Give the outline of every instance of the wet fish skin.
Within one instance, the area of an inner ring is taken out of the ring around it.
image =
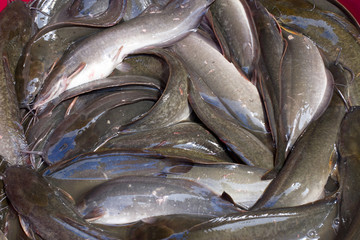
[[[193,164],[192,160],[183,158],[171,157],[165,157],[160,154],[137,150],[123,150],[115,149],[115,150],[81,154],[75,158],[55,163],[44,170],[42,174],[52,183],[68,192],[73,197],[75,201],[80,201],[84,194],[100,184],[112,179],[123,176],[131,176],[135,175],[144,176],[161,176],[171,172],[178,172],[179,169],[185,169],[189,167]]]
[[[340,236],[344,235],[352,224],[353,219],[358,218],[356,215],[360,201],[360,193],[357,191],[360,177],[359,171],[360,163],[360,154],[359,139],[360,133],[358,124],[360,119],[360,107],[352,107],[346,114],[341,124],[338,146],[340,157],[339,169],[340,173],[341,204],[340,207]]]
[[[167,215],[145,219],[142,220],[132,226],[128,231],[126,238],[130,240],[142,239],[143,240],[151,240],[162,239],[171,235],[175,233],[184,231],[189,228],[195,225],[199,224],[208,220],[212,218],[211,216],[190,214],[180,214],[176,215]]]
[[[279,129],[278,140],[279,143],[286,143],[285,149],[278,148],[284,145],[282,144],[278,145],[274,168],[271,172],[267,173],[267,178],[274,177],[278,173],[299,136],[300,136],[311,122],[319,118],[324,112],[330,102],[333,92],[333,78],[330,72],[326,68],[324,62],[318,49],[314,43],[310,39],[303,35],[283,28],[283,35],[286,40],[287,45],[284,57],[282,61],[281,70],[280,103]]]
[[[106,139],[115,134],[117,128],[132,121],[140,115],[144,113],[142,107],[135,108],[134,104],[144,102],[155,102],[158,98],[158,91],[153,89],[139,89],[135,90],[129,90],[119,91],[105,96],[97,102],[89,105],[81,111],[72,113],[59,124],[49,138],[43,150],[43,159],[50,164],[65,159],[73,157],[87,149],[97,148],[97,144],[101,144],[101,139],[104,138]],[[138,113],[134,115],[129,112],[132,105],[134,109],[132,111]],[[125,109],[127,110],[126,115],[120,118],[118,117],[125,114]],[[118,114],[117,119],[114,119],[116,113]],[[149,109],[145,106],[145,112]],[[93,142],[93,146],[88,142]],[[111,134],[109,137],[105,134]]]
[[[115,136],[105,143],[95,151],[99,151],[115,149],[143,149],[150,150],[154,152],[163,153],[162,149],[167,149],[171,148],[182,149],[189,152],[188,157],[194,160],[205,162],[213,161],[232,162],[232,159],[227,154],[219,141],[200,124],[192,122],[181,122],[171,126],[128,134],[123,134]]]
[[[261,180],[262,175],[266,172],[266,169],[258,168],[241,164],[227,164],[229,163],[221,164],[222,163],[214,164],[207,164],[195,163],[192,167],[183,172],[177,172],[167,174],[167,178],[187,179],[203,185],[207,187],[220,196],[224,191],[229,194],[234,202],[241,207],[246,210],[250,209],[261,196],[271,180]]]
[[[333,229],[333,223],[337,215],[337,210],[338,204],[336,198],[331,198],[304,205],[295,207],[264,210],[237,214],[230,214],[226,216],[215,218],[204,223],[195,226],[184,232],[173,235],[165,239],[239,239],[250,240],[255,239],[259,240],[264,239],[326,239],[336,239],[336,229]]]
[[[197,76],[191,76],[189,98],[190,103],[194,111],[204,124],[215,133],[215,135],[231,149],[239,158],[242,161],[249,165],[269,169],[273,168],[273,153],[266,145],[250,132],[238,125],[234,119],[228,118],[228,113],[224,109],[218,108],[207,103],[200,93],[202,90],[197,87],[194,80]]]
[[[22,151],[27,150],[27,144],[25,138],[23,129],[20,123],[20,114],[15,89],[15,83],[13,77],[14,69],[21,54],[21,50],[29,36],[31,27],[29,24],[30,15],[29,10],[23,2],[19,1],[15,1],[8,6],[5,10],[0,13],[0,97],[0,110],[1,114],[0,123],[0,152],[10,164],[23,164],[28,160],[28,156]],[[17,21],[18,24],[13,24],[13,21]]]
[[[335,146],[339,130],[340,124],[346,111],[346,108],[342,100],[338,95],[334,94],[332,101],[323,115],[317,120],[311,123],[307,129],[295,144],[294,148],[289,155],[283,167],[280,171],[275,179],[274,178],[257,203],[253,206],[252,210],[270,208],[288,207],[300,205],[315,201],[321,199],[324,195],[324,188],[332,169],[334,163],[331,160],[336,151]]]
[[[227,61],[216,48],[213,48],[211,43],[204,37],[197,33],[191,33],[190,35],[175,44],[172,48],[183,60],[188,71],[193,72],[203,79],[203,80],[219,99],[227,109],[239,122],[241,126],[255,132],[263,133],[267,133],[265,123],[263,106],[258,91],[254,85],[248,81],[248,79],[235,68],[235,66]]]
[[[25,53],[21,58],[17,66],[15,75],[16,83],[16,89],[19,103],[21,108],[25,108],[29,107],[29,103],[32,102],[43,84],[46,77],[51,69],[53,64],[60,59],[66,50],[73,44],[77,42],[80,44],[82,38],[89,36],[101,30],[96,28],[74,27],[66,27],[64,28],[56,29],[41,36],[32,43],[33,40],[29,40],[25,49]]]
[[[234,64],[246,74],[250,78],[254,69],[255,69],[260,56],[260,46],[254,22],[251,11],[246,1],[242,0],[216,0],[210,8],[210,10],[212,17],[216,22],[214,29],[217,35],[222,35],[221,39],[225,39],[230,51],[230,56],[228,56]]]
[[[279,127],[280,107],[280,81],[281,63],[284,53],[284,42],[280,27],[276,20],[261,3],[256,0],[248,2],[254,16],[254,20],[260,43],[261,57],[259,61],[258,67],[256,70],[256,79],[258,88],[264,102],[265,110],[266,111],[270,130],[272,135],[276,150],[275,154],[279,154],[279,152],[283,152],[285,147],[286,142],[280,142],[285,139],[279,139],[279,134],[280,125]],[[277,155],[274,159],[278,159]]]
[[[167,46],[189,34],[190,31],[197,27],[203,15],[207,8],[214,0],[196,0],[192,1],[178,0],[174,0],[167,5],[163,10],[135,18],[129,21],[107,29],[86,39],[81,46],[67,53],[60,61],[49,75],[33,106],[35,109],[45,105],[51,100],[66,90],[86,82],[108,76],[118,64],[122,62],[125,56],[142,51],[146,48],[153,48],[157,46]],[[111,41],[112,45],[103,45]],[[129,36],[127,39],[119,36]]]
[[[145,218],[162,215],[175,214],[192,214],[221,216],[227,213],[239,212],[240,210],[231,203],[224,200],[203,186],[192,181],[176,179],[169,179],[158,177],[132,176],[128,176],[111,180],[94,188],[85,195],[83,200],[78,205],[78,209],[85,218],[94,223],[111,224],[117,224],[128,223]]]
[[[158,49],[160,50],[153,50],[152,53],[164,59],[167,63],[169,67],[169,77],[166,85],[160,97],[149,112],[145,114],[142,118],[120,129],[119,134],[129,133],[159,128],[167,127],[187,119],[191,113],[191,109],[188,102],[188,73],[180,60],[172,52]]]
[[[110,90],[116,91],[116,89],[138,86],[141,87],[147,87],[155,89],[162,91],[162,84],[161,80],[143,76],[131,75],[124,75],[120,76],[114,76],[96,80],[76,87],[64,92],[57,98],[50,102],[42,111],[36,114],[41,115],[52,114],[52,110],[63,101],[72,98],[85,94],[94,93],[99,90],[112,91]]]
[[[3,178],[6,194],[8,198],[19,215],[29,223],[31,228],[44,239],[102,239],[117,239],[107,235],[102,231],[88,224],[79,214],[69,200],[65,198],[62,194],[37,173],[33,170],[20,166],[7,167]]]
[[[360,66],[359,61],[360,45],[359,38],[354,36],[351,32],[335,19],[330,16],[326,13],[316,9],[309,11],[314,6],[306,1],[297,0],[285,1],[261,0],[261,1],[268,9],[272,14],[278,18],[280,23],[285,26],[302,33],[315,42],[332,64],[337,62],[343,66],[351,70],[354,76],[354,80],[347,83],[348,88],[346,92],[345,97],[351,106],[355,106],[360,105]],[[319,34],[319,29],[322,29],[322,34]],[[357,36],[359,36],[359,31],[357,31]]]

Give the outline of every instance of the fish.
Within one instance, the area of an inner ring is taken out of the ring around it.
[[[82,95],[90,93],[94,93],[99,90],[110,91],[108,92],[115,91],[122,88],[138,86],[141,87],[147,87],[155,90],[162,91],[162,84],[161,80],[156,79],[144,76],[134,75],[124,75],[120,76],[113,76],[102,79],[95,80],[91,82],[80,85],[64,92],[57,98],[52,101],[40,112],[39,112],[37,118],[40,115],[52,114],[52,110],[63,101]]]
[[[197,76],[192,75],[189,84],[190,89],[189,96],[190,105],[191,105],[194,111],[203,123],[227,146],[235,153],[239,160],[233,160],[236,161],[243,162],[249,165],[267,169],[273,168],[273,162],[274,158],[273,153],[270,149],[251,132],[244,128],[242,128],[234,118],[226,117],[230,114],[223,108],[219,107],[215,107],[207,102],[202,95],[203,90],[197,87],[202,83],[196,79]]]
[[[248,210],[252,207],[261,196],[271,180],[261,180],[262,175],[268,170],[242,164],[217,163],[213,164],[204,164],[195,162],[195,164],[189,168],[184,168],[184,172],[171,172],[165,175],[167,178],[176,179],[185,179],[193,181],[205,186],[213,191],[220,196],[224,192],[231,196],[232,200],[243,209]]]
[[[56,65],[47,78],[32,107],[36,109],[45,105],[64,91],[77,86],[85,82],[87,82],[108,76],[113,70],[118,65],[122,62],[125,56],[143,51],[145,49],[153,48],[159,46],[167,46],[189,34],[193,29],[197,27],[203,15],[209,6],[214,0],[197,0],[193,1],[175,0],[169,3],[163,10],[135,18],[131,20],[107,29],[84,40],[80,46],[65,54]],[[113,43],[109,45],[104,45],[104,41]],[[129,36],[127,39],[120,36]]]
[[[271,208],[289,207],[306,204],[320,199],[324,197],[324,188],[334,165],[333,155],[337,156],[335,147],[339,131],[341,122],[345,114],[346,110],[345,104],[337,94],[334,94],[332,101],[323,115],[317,120],[311,123],[295,144],[294,148],[290,153],[283,167],[280,171],[275,179],[270,183],[257,203],[253,206],[252,210]]]
[[[339,166],[341,196],[340,213],[340,225],[339,236],[344,236],[352,226],[353,219],[359,218],[356,215],[358,211],[358,207],[360,202],[360,193],[356,190],[358,185],[359,173],[358,169],[360,161],[359,135],[360,133],[359,129],[360,109],[359,107],[351,107],[341,122],[341,125],[338,143],[338,149],[340,157]]]
[[[225,151],[220,141],[203,126],[197,123],[185,121],[167,127],[151,129],[151,130],[127,134],[123,134],[117,135],[102,144],[102,145],[95,150],[100,151],[118,149],[140,149],[149,150],[152,152],[165,153],[167,149],[174,148],[179,149],[178,154],[182,150],[189,153],[183,156],[190,158],[199,162],[232,162],[232,160]],[[176,155],[180,157],[182,155]]]
[[[279,135],[278,133],[279,142],[286,142],[285,149],[278,148],[276,156],[274,169],[267,173],[266,178],[273,178],[279,171],[283,165],[295,142],[312,121],[316,120],[322,115],[329,104],[333,93],[333,78],[330,72],[326,68],[320,52],[313,41],[303,35],[283,28],[282,32],[287,44],[286,50],[282,59],[280,83],[280,98]]]
[[[337,226],[333,224],[336,220],[337,214],[338,201],[336,197],[330,198],[300,206],[285,208],[271,209],[233,214],[226,215],[221,217],[214,218],[206,222],[198,224],[184,232],[174,234],[165,239],[232,239],[242,239],[246,240],[259,239],[336,239],[336,234]]]
[[[1,116],[0,125],[0,151],[6,161],[13,165],[18,164],[24,164],[29,160],[29,156],[25,152],[28,146],[25,138],[24,131],[20,123],[21,122],[16,93],[15,90],[15,83],[13,77],[17,62],[20,57],[22,48],[30,36],[31,25],[29,25],[30,14],[29,10],[23,2],[19,1],[13,1],[5,10],[0,13],[0,87],[0,107]],[[19,24],[12,24],[14,20]]]
[[[103,239],[116,239],[103,231],[87,223],[79,214],[69,199],[60,191],[53,186],[35,171],[24,166],[10,166],[5,171],[3,179],[6,195],[9,200],[16,211],[20,215],[23,222],[28,224],[29,229],[24,231],[30,233],[35,232],[43,239]]]
[[[182,232],[188,228],[211,219],[211,216],[191,214],[178,214],[174,215],[166,215],[144,219],[132,225],[128,230],[125,238],[131,240],[139,239],[146,240],[151,240],[162,239],[171,235],[177,232]]]
[[[155,50],[157,51],[152,51],[152,53],[163,58],[167,63],[169,67],[169,76],[165,88],[157,102],[154,105],[151,110],[141,118],[127,126],[120,128],[119,134],[136,132],[141,131],[165,127],[172,125],[187,119],[192,111],[188,102],[188,74],[185,68],[179,59],[175,55],[168,51],[162,50]]]
[[[183,60],[188,71],[193,72],[199,76],[220,100],[226,108],[238,121],[241,126],[254,132],[267,133],[263,107],[258,90],[245,76],[239,72],[233,64],[228,62],[221,54],[206,38],[197,33],[191,33],[190,35],[175,44],[172,48]]]
[[[318,47],[324,54],[331,64],[338,63],[348,70],[352,80],[347,83],[347,89],[344,94],[349,105],[354,106],[360,105],[360,82],[359,55],[360,51],[359,38],[359,29],[356,33],[357,37],[347,29],[346,29],[342,23],[330,16],[328,14],[317,9],[309,11],[314,6],[305,1],[298,0],[284,1],[261,0],[265,7],[275,16],[282,25],[292,29],[305,35],[315,42]],[[342,20],[346,22],[346,18]]]
[[[43,159],[50,164],[64,159],[73,157],[87,149],[94,148],[105,139],[113,136],[121,125],[126,124],[135,120],[141,115],[149,109],[158,98],[158,91],[153,89],[141,89],[131,90],[131,89],[116,92],[102,97],[99,101],[89,105],[81,111],[72,113],[60,123],[52,133],[43,149]],[[144,108],[138,105],[144,103]]]
[[[141,176],[162,176],[168,173],[174,172],[174,173],[182,171],[181,169],[189,168],[193,163],[191,159],[172,157],[165,157],[160,154],[137,150],[122,150],[117,149],[108,151],[83,153],[71,159],[58,162],[48,167],[42,171],[42,175],[54,185],[63,189],[73,197],[75,201],[80,201],[82,196],[96,186],[109,180],[119,177],[138,175]]]
[[[54,65],[62,56],[67,49],[73,44],[80,41],[85,37],[93,34],[99,30],[95,28],[75,27],[66,27],[64,28],[56,29],[45,34],[39,38],[23,51],[27,51],[21,57],[16,69],[15,77],[16,81],[16,89],[19,103],[21,108],[26,108],[30,102],[32,102],[43,84],[46,77],[49,73]]]
[[[214,30],[217,36],[222,35],[219,39],[224,39],[225,43],[221,42],[222,46],[224,44],[228,45],[230,56],[225,56],[240,69],[250,78],[254,69],[255,69],[260,56],[260,46],[252,13],[246,1],[242,0],[217,0],[210,7],[211,18],[214,23]]]
[[[86,193],[82,201],[78,203],[77,207],[84,218],[93,223],[99,223],[109,225],[129,223],[150,217],[173,214],[191,214],[221,216],[227,214],[241,211],[230,202],[224,200],[217,195],[200,184],[188,180],[178,179],[170,179],[158,177],[142,176],[127,176],[110,180],[98,186]]]

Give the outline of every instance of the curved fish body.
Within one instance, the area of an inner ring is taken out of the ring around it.
[[[310,124],[308,128],[298,141],[295,143],[295,147],[291,152],[284,165],[275,179],[274,178],[257,203],[253,207],[254,210],[258,209],[271,208],[288,207],[300,205],[315,201],[321,199],[324,195],[324,188],[333,167],[334,163],[333,157],[336,156],[336,151],[335,146],[337,139],[341,122],[346,110],[344,103],[339,96],[334,95],[331,103],[323,115],[317,120]]]
[[[345,18],[339,21],[340,16],[333,18],[334,14],[330,15],[317,9],[312,9],[314,4],[299,0],[284,1],[260,0],[271,13],[278,18],[280,23],[292,29],[302,33],[314,41],[331,63],[339,63],[347,69],[349,70],[350,79],[355,78],[348,82],[346,92],[344,95],[350,106],[356,106],[360,105],[360,51],[359,30],[352,31],[353,28],[349,29],[344,26],[343,22],[347,22]]]
[[[76,201],[81,200],[78,198],[96,186],[109,180],[119,177],[138,175],[141,176],[160,176],[172,173],[179,173],[191,167],[193,163],[191,160],[171,157],[165,157],[159,154],[139,151],[121,150],[108,151],[93,153],[82,154],[72,159],[59,162],[50,166],[44,170],[43,175],[52,183],[68,192]]]
[[[23,164],[29,157],[22,151],[27,150],[27,145],[23,129],[20,123],[20,113],[19,111],[13,76],[17,62],[20,57],[22,49],[29,37],[31,32],[30,15],[29,10],[23,2],[19,1],[13,1],[5,10],[0,13],[0,111],[1,115],[0,122],[0,151],[4,158],[11,164]],[[17,24],[13,24],[15,20]]]
[[[171,2],[162,10],[141,16],[107,29],[84,40],[82,44],[66,54],[55,67],[48,77],[33,106],[35,109],[45,105],[64,91],[90,81],[108,76],[123,60],[125,56],[159,46],[167,46],[189,34],[193,29],[197,27],[203,15],[213,0],[197,0],[191,1],[175,0]]]
[[[23,221],[27,223],[30,229],[44,239],[61,239],[65,240],[92,239],[117,239],[107,235],[101,230],[94,227],[89,224],[81,217],[72,204],[62,193],[50,184],[40,175],[33,170],[19,166],[7,167],[3,178],[6,194],[12,205]]]
[[[342,234],[346,233],[352,223],[356,213],[357,213],[360,201],[359,184],[360,174],[359,170],[360,164],[360,130],[359,126],[360,120],[360,107],[355,107],[350,109],[348,113],[345,116],[341,124],[340,134],[338,146],[341,159],[339,164],[340,176],[341,201],[340,210],[340,218],[341,222],[340,233]]]
[[[233,239],[250,240],[254,239],[261,240],[271,240],[308,239],[336,239],[336,229],[333,228],[335,219],[337,216],[337,201],[333,199],[329,200],[323,200],[305,205],[289,208],[284,208],[264,210],[252,212],[248,212],[237,214],[232,214],[225,216],[212,219],[204,223],[199,224],[181,233],[175,234],[165,239]]]
[[[283,29],[283,35],[286,42],[286,48],[281,67],[280,104],[279,129],[278,142],[286,144],[284,149],[279,148],[276,156],[274,169],[271,172],[267,173],[269,178],[274,177],[279,171],[283,165],[294,144],[311,122],[317,119],[323,114],[331,99],[333,92],[333,78],[330,72],[326,68],[321,55],[317,47],[309,38],[298,33]]]
[[[122,177],[112,180],[100,185],[93,189],[85,195],[83,200],[78,205],[78,209],[84,217],[94,223],[109,224],[120,224],[133,222],[145,218],[163,215],[176,214],[191,214],[220,216],[241,211],[231,203],[224,200],[205,187],[192,181],[177,179],[170,179],[157,177],[129,176],[127,177]]]
[[[216,0],[210,8],[211,15],[214,23],[214,29],[217,35],[222,35],[221,39],[225,39],[225,43],[228,47],[230,51],[230,56],[231,61],[249,77],[251,76],[254,69],[255,69],[260,56],[260,46],[252,14],[247,2],[243,0]]]
[[[166,149],[171,148],[182,149],[189,152],[189,157],[195,161],[208,162],[222,161],[225,162],[233,162],[227,154],[219,141],[200,124],[192,122],[182,122],[167,127],[151,130],[128,134],[121,134],[116,136],[105,143],[95,151],[99,151],[115,149],[144,149],[161,153],[161,149]]]
[[[191,112],[191,109],[188,102],[188,74],[185,68],[179,59],[171,52],[164,50],[155,50],[151,52],[165,59],[169,67],[169,77],[165,88],[157,102],[154,105],[151,110],[140,119],[131,124],[120,129],[120,134],[135,132],[159,128],[166,127],[182,121],[188,118]]]
[[[298,35],[284,30],[283,33],[288,44],[282,64],[281,87],[281,96],[280,100],[281,110],[281,118],[284,125],[284,132],[288,143],[285,150],[288,153],[296,140],[312,120],[317,119],[324,112],[330,101],[333,91],[333,80],[331,74],[326,69],[322,58],[319,51],[314,43],[308,38],[300,34]]]
[[[59,97],[50,102],[44,110],[39,113],[43,115],[52,114],[52,110],[62,102],[66,100],[90,93],[96,93],[96,91],[115,91],[121,89],[125,89],[131,87],[142,87],[162,91],[162,84],[161,80],[143,76],[131,75],[123,75],[121,76],[114,76],[103,79],[94,80],[94,81],[80,85],[62,93]]]
[[[134,121],[133,119],[144,113],[144,108],[139,107],[135,107],[137,103],[148,101],[152,103],[158,99],[158,91],[151,89],[141,89],[139,90],[129,90],[119,91],[105,96],[98,101],[89,105],[81,111],[73,113],[63,120],[53,132],[45,146],[43,152],[45,161],[52,163],[65,159],[73,157],[87,149],[95,148],[97,144],[100,144],[102,137],[107,138],[114,134],[114,128],[121,126],[121,122],[124,124]],[[133,113],[127,112],[129,106],[133,107]],[[110,136],[104,137],[105,134],[111,134]],[[149,109],[145,107],[145,113]],[[119,115],[114,119],[116,113]],[[126,114],[126,116],[118,117]],[[88,144],[93,141],[93,144]],[[98,127],[97,132],[95,129]]]
[[[268,147],[247,129],[241,127],[234,118],[230,118],[226,108],[216,107],[208,103],[204,94],[207,94],[207,91],[202,90],[201,85],[199,89],[199,85],[202,83],[195,80],[196,76],[192,76],[189,85],[190,85],[189,100],[192,107],[197,115],[208,128],[212,130],[219,139],[227,145],[238,157],[242,161],[249,165],[267,169],[271,169],[273,166],[273,153]]]
[[[259,61],[259,67],[257,70],[257,76],[256,80],[258,83],[258,87],[263,99],[271,132],[276,149],[275,155],[279,152],[283,152],[286,144],[283,139],[279,139],[280,98],[280,81],[281,63],[284,53],[284,43],[282,34],[279,26],[273,15],[272,16],[261,3],[256,0],[254,1],[249,1],[249,5],[252,11],[256,27],[260,45],[261,54],[261,58]]]
[[[46,77],[51,69],[53,64],[61,58],[64,53],[69,47],[80,39],[99,31],[97,28],[73,27],[68,27],[66,28],[61,28],[47,33],[40,37],[33,43],[29,46],[27,48],[28,53],[22,56],[17,66],[15,78],[16,78],[16,89],[18,96],[20,107],[26,108],[30,102],[32,102],[43,84]]]
[[[204,37],[197,33],[192,33],[185,38],[177,43],[172,47],[177,54],[181,57],[189,71],[193,72],[199,76],[220,100],[226,108],[238,121],[241,126],[252,131],[263,133],[267,133],[265,123],[263,106],[257,89],[244,75],[240,73],[232,63],[228,62],[216,48]]]
[[[184,167],[184,172],[176,172],[167,174],[167,178],[187,179],[198,183],[210,189],[220,196],[224,192],[230,195],[235,203],[245,209],[251,208],[260,197],[270,182],[270,180],[261,180],[261,176],[268,170],[240,164],[195,164],[187,170]]]

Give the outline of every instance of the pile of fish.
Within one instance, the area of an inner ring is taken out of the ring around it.
[[[319,0],[42,0],[35,0],[28,4],[15,0],[0,15],[0,152],[1,164],[0,239],[293,239],[360,239],[360,27],[347,10],[335,1]]]

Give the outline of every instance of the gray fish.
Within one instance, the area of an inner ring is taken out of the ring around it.
[[[253,71],[256,66],[260,56],[260,46],[254,22],[251,11],[246,1],[242,0],[216,0],[209,9],[214,22],[214,29],[217,35],[222,35],[221,39],[225,39],[230,51],[230,60],[249,77],[251,77]]]
[[[94,80],[94,81],[80,85],[64,92],[57,98],[52,101],[40,112],[38,114],[46,115],[47,114],[52,114],[51,111],[59,104],[63,101],[77,96],[82,95],[100,90],[111,91],[115,91],[120,88],[135,87],[133,86],[147,87],[155,89],[162,91],[162,83],[160,80],[148,77],[135,75],[125,75],[121,76],[114,76],[103,79]]]
[[[151,52],[165,59],[169,67],[169,77],[166,86],[159,99],[148,113],[146,114],[140,119],[131,124],[120,129],[120,134],[147,130],[165,127],[178,123],[188,118],[191,112],[191,109],[188,102],[188,73],[179,59],[173,54],[165,50],[155,50]]]
[[[184,231],[189,228],[193,226],[209,220],[213,217],[209,216],[192,214],[177,214],[175,215],[166,215],[144,219],[132,225],[127,232],[125,236],[126,239],[133,240],[139,239],[146,240],[155,240],[162,239],[171,235],[175,233]]]
[[[200,124],[192,122],[182,122],[167,127],[138,132],[130,134],[123,134],[117,135],[101,145],[96,151],[100,151],[116,149],[144,149],[152,151],[150,152],[166,153],[166,150],[172,148],[179,149],[178,154],[182,150],[189,153],[183,155],[183,157],[188,157],[199,162],[219,161],[226,162],[233,162],[227,154],[219,141]],[[174,154],[175,150],[170,152]],[[177,157],[181,157],[180,153]]]
[[[30,35],[31,24],[30,26],[30,14],[29,10],[23,2],[19,1],[13,1],[5,10],[0,13],[0,97],[0,110],[1,114],[0,125],[0,151],[4,158],[11,164],[24,164],[24,161],[28,160],[28,156],[24,152],[27,148],[27,144],[25,138],[23,129],[20,123],[20,117],[13,76],[15,67],[21,54],[21,50]],[[13,24],[14,20],[18,24]]]
[[[271,13],[278,18],[280,23],[292,29],[302,33],[314,41],[319,48],[329,60],[331,64],[338,63],[348,70],[353,79],[347,83],[347,92],[344,94],[346,99],[351,106],[355,106],[360,105],[360,58],[359,54],[360,52],[359,29],[353,34],[351,30],[346,28],[342,22],[347,20],[345,19],[339,23],[338,18],[334,18],[327,13],[316,9],[311,10],[314,4],[310,4],[306,1],[298,0],[280,0],[276,1],[270,0],[260,0]]]
[[[103,231],[92,226],[83,220],[70,201],[66,198],[64,194],[54,187],[36,172],[25,167],[17,166],[13,166],[6,169],[3,179],[7,197],[14,208],[23,220],[23,223],[27,223],[29,228],[27,232],[36,232],[43,239],[94,239],[117,239],[108,235]]]
[[[128,176],[111,180],[94,188],[85,195],[83,200],[78,205],[78,209],[85,219],[94,223],[108,224],[113,225],[133,222],[145,218],[156,216],[174,214],[191,214],[220,216],[241,211],[231,203],[222,199],[204,186],[191,181],[179,179],[171,179],[155,177],[135,176]]]
[[[360,201],[359,186],[360,176],[359,172],[360,162],[360,148],[359,144],[360,136],[359,126],[360,120],[360,107],[352,107],[345,116],[341,124],[339,140],[338,144],[340,159],[339,167],[340,177],[341,202],[340,209],[340,236],[345,235],[352,223],[353,219],[358,218],[356,215],[357,214]]]
[[[280,100],[280,81],[281,63],[284,53],[284,43],[281,31],[279,26],[273,15],[271,15],[261,3],[256,0],[254,1],[249,1],[249,5],[253,13],[260,44],[261,54],[261,58],[259,61],[259,66],[256,70],[256,79],[259,91],[263,99],[271,133],[272,134],[276,149],[276,154],[283,152],[286,144],[283,139],[279,139],[279,134]]]
[[[99,101],[89,105],[81,111],[72,113],[66,118],[59,125],[52,133],[43,149],[43,157],[49,164],[75,156],[86,149],[90,149],[101,143],[103,138],[107,139],[113,135],[116,129],[135,120],[142,114],[144,114],[144,108],[140,107],[136,108],[134,104],[148,101],[150,103],[145,105],[145,113],[151,104],[158,99],[158,91],[151,89],[138,89],[136,90],[129,90],[119,91],[102,97]],[[133,108],[131,113],[131,107]],[[109,137],[107,134],[111,134]],[[122,117],[119,116],[126,115]]]
[[[295,144],[295,148],[290,153],[283,167],[275,179],[274,178],[257,203],[253,207],[253,209],[288,207],[300,205],[315,201],[321,199],[324,195],[324,188],[335,162],[331,162],[332,158],[336,151],[335,146],[341,121],[345,113],[346,109],[343,102],[339,96],[334,95],[331,104],[322,116],[316,121],[311,123],[305,132]]]
[[[217,108],[207,102],[200,94],[201,90],[195,85],[193,79],[197,76],[192,76],[192,79],[189,84],[190,85],[189,100],[194,111],[204,124],[216,134],[222,142],[223,142],[244,162],[249,165],[255,166],[267,169],[271,169],[273,166],[273,153],[268,147],[247,129],[243,128],[232,118],[227,117],[229,114],[221,108]]]
[[[324,62],[318,49],[314,43],[308,38],[301,34],[283,29],[283,35],[286,40],[287,45],[281,67],[280,105],[279,128],[279,135],[278,133],[279,142],[286,142],[285,149],[279,149],[276,156],[274,169],[267,174],[270,179],[280,170],[284,162],[295,142],[311,122],[317,119],[323,114],[331,99],[333,92],[333,78],[331,74],[325,67]]]
[[[164,88],[168,79],[169,75],[169,67],[165,60],[159,56],[151,54],[134,54],[136,55],[131,55],[125,58],[121,64],[117,66],[117,68],[109,75],[111,76],[134,75],[139,75],[152,78],[161,80],[163,83],[162,88]]]
[[[259,240],[280,239],[286,240],[291,239],[336,239],[336,229],[335,223],[337,215],[337,199],[331,198],[300,206],[289,208],[284,208],[264,210],[237,214],[232,214],[212,219],[204,223],[199,224],[181,233],[175,234],[165,239],[232,239],[251,240],[255,239]]]
[[[267,132],[265,123],[263,106],[257,89],[246,77],[237,70],[233,64],[228,62],[221,54],[218,50],[212,47],[208,40],[197,33],[193,33],[177,43],[172,47],[177,54],[182,58],[190,72],[193,72],[199,76],[221,101],[226,108],[238,121],[241,126],[250,130],[265,133]]]
[[[36,109],[45,105],[64,91],[90,81],[108,76],[116,66],[120,64],[127,55],[140,52],[146,49],[153,48],[159,46],[167,46],[189,34],[193,29],[197,27],[203,15],[207,8],[214,0],[196,0],[192,1],[174,0],[167,5],[163,10],[141,16],[107,29],[86,39],[80,46],[67,53],[60,61],[49,75],[33,106]],[[125,38],[122,36],[129,36]]]
[[[25,50],[29,52],[24,54],[17,65],[16,74],[16,87],[19,103],[22,108],[26,108],[30,102],[32,102],[43,84],[46,77],[55,63],[59,60],[66,50],[73,44],[83,38],[99,31],[99,30],[95,28],[73,27],[69,27],[65,28],[60,28],[47,33],[40,37]]]
[[[84,194],[96,186],[109,180],[119,177],[138,175],[141,176],[161,176],[172,172],[177,173],[184,171],[193,165],[192,160],[183,158],[169,157],[165,157],[160,154],[141,151],[119,150],[107,151],[92,153],[81,154],[74,158],[58,162],[50,166],[43,171],[43,175],[52,183],[68,192],[77,201]]]
[[[261,180],[262,175],[267,171],[263,169],[240,164],[200,164],[196,163],[186,171],[167,174],[167,178],[187,179],[198,183],[205,186],[213,191],[220,196],[224,192],[230,195],[233,201],[238,205],[245,209],[251,208],[260,197],[270,182],[270,180]]]

